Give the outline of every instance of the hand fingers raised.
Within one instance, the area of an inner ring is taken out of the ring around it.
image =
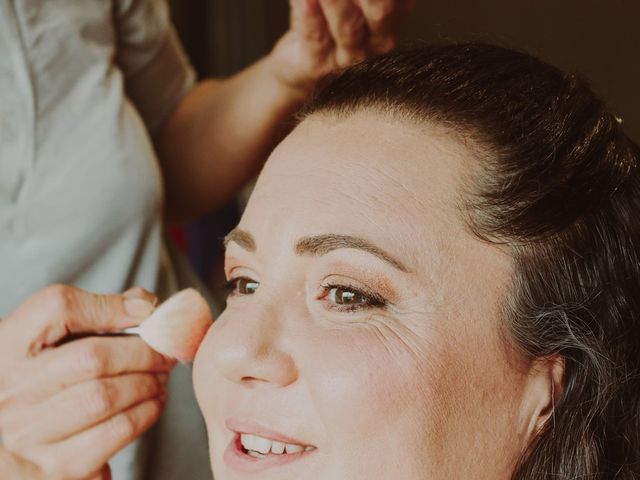
[[[312,55],[316,55],[320,52],[324,52],[332,43],[331,36],[319,0],[291,0],[291,30],[304,42],[304,46]]]
[[[33,448],[23,455],[26,459],[40,467],[46,474],[46,478],[98,478],[103,479],[94,472],[102,473],[101,469],[113,455],[129,443],[144,433],[158,418],[164,405],[159,399],[152,399],[139,404],[93,427],[63,441]]]
[[[87,381],[76,385],[55,395],[38,405],[18,408],[9,415],[4,414],[0,415],[0,424],[2,428],[4,442],[13,452],[18,452],[25,446],[57,442],[90,428],[131,407],[153,398],[163,398],[166,393],[167,374],[127,374],[122,376]]]
[[[175,365],[175,361],[156,352],[137,337],[88,337],[74,341],[53,349],[47,349],[37,356],[24,361],[11,371],[6,372],[0,385],[0,406],[7,406],[16,401],[31,403],[38,402],[70,386],[96,378],[111,377],[127,373],[159,373],[168,371]]]
[[[366,54],[366,46],[365,42],[367,33],[366,28],[365,19],[361,10],[352,0],[320,0],[321,5],[331,34],[336,47],[336,63],[340,66],[346,66],[363,59]]]
[[[327,28],[327,22],[320,6],[320,0],[290,0],[291,10],[291,29],[299,34],[305,41],[317,44],[319,46],[324,46],[329,36]]]

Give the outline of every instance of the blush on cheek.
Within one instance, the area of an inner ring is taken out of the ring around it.
[[[208,425],[215,411],[213,403],[217,389],[216,381],[212,379],[211,373],[214,368],[212,347],[214,346],[213,338],[216,331],[217,321],[211,327],[201,343],[193,364],[193,385],[196,399],[206,421]]]
[[[337,431],[348,431],[350,435],[366,438],[372,435],[379,435],[380,429],[404,417],[407,413],[416,411],[423,412],[433,397],[431,373],[418,365],[413,357],[407,353],[394,352],[384,347],[370,329],[349,334],[344,331],[335,333],[332,338],[323,338],[322,350],[310,354],[321,356],[316,368],[316,381],[313,394],[317,400],[318,407],[323,409],[321,416],[327,419]]]
[[[311,347],[308,353],[323,360],[316,362],[315,381],[310,394],[326,429],[331,450],[328,454],[345,478],[369,478],[373,479],[400,478],[412,479],[441,478],[435,457],[440,439],[437,433],[443,409],[449,397],[444,390],[446,383],[446,372],[440,368],[441,362],[431,359],[421,362],[408,350],[386,348],[372,329],[354,329],[352,333],[345,329],[324,337],[319,347]],[[350,467],[356,474],[352,477],[342,471]]]

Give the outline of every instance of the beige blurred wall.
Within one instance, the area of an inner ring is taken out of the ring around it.
[[[417,0],[417,8],[402,29],[403,41],[423,40],[429,42],[439,41],[482,40],[528,51],[564,69],[578,72],[590,79],[593,87],[607,102],[614,113],[623,118],[626,131],[635,141],[640,141],[640,24],[640,0],[514,0],[510,1],[488,0],[457,0],[439,1]]]

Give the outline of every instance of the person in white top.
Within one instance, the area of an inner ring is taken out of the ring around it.
[[[112,465],[115,480],[209,478],[206,438],[193,402],[188,369],[167,385],[172,364],[134,338],[88,338],[57,346],[69,332],[107,331],[146,317],[156,303],[185,284],[188,271],[178,266],[162,237],[164,223],[192,219],[228,201],[259,168],[282,129],[282,125],[326,72],[392,48],[399,19],[412,7],[412,0],[291,0],[291,27],[267,56],[230,79],[197,81],[173,29],[165,0],[118,0],[50,1],[0,0],[0,318],[0,479],[104,479],[112,476],[108,459],[128,445]],[[138,438],[162,415],[161,421],[142,442]]]

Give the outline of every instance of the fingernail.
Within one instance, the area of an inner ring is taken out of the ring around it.
[[[167,373],[159,373],[161,374],[157,374],[157,378],[160,383],[165,384],[168,382],[169,376]]]
[[[148,301],[140,298],[124,298],[124,306],[125,310],[129,316],[137,318],[145,318],[149,316],[153,313],[154,309],[154,305]]]
[[[150,302],[155,306],[158,304],[158,298],[152,293],[140,287],[134,287],[123,292],[122,295],[125,298],[140,298],[145,299]]]

